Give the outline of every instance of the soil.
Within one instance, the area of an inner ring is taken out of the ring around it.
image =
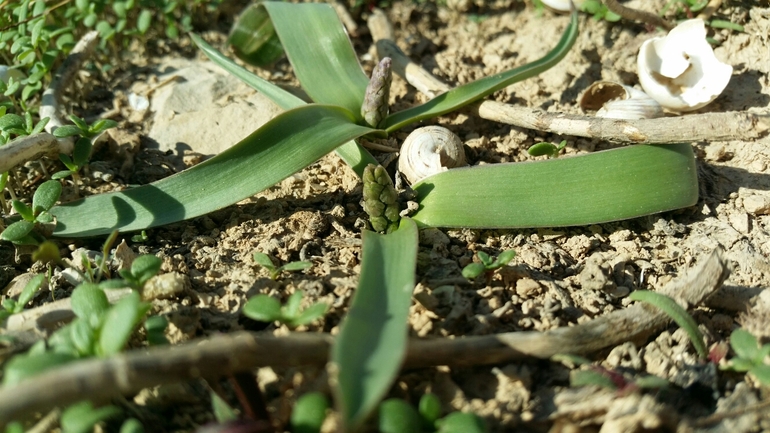
[[[413,337],[450,337],[530,330],[542,331],[582,323],[630,305],[629,292],[640,289],[654,290],[693,267],[696,260],[721,245],[733,267],[726,285],[758,295],[749,302],[701,307],[692,311],[710,346],[724,345],[731,332],[739,326],[766,340],[770,337],[770,297],[764,289],[770,285],[770,140],[765,136],[755,141],[695,142],[701,185],[699,202],[691,208],[619,222],[580,227],[528,230],[430,229],[422,232],[410,326]],[[320,300],[332,305],[326,317],[298,331],[336,333],[357,284],[361,254],[361,185],[353,171],[332,154],[251,199],[199,218],[147,231],[147,243],[128,243],[135,253],[153,254],[163,259],[162,273],[176,273],[182,288],[172,298],[153,301],[153,312],[169,318],[168,338],[174,343],[244,329],[286,334],[286,326],[259,324],[238,314],[247,298],[262,293],[283,299],[302,289],[306,305]],[[440,367],[402,372],[389,394],[416,403],[426,390],[439,395],[445,411],[472,411],[483,418],[492,432],[517,431],[674,431],[712,413],[744,407],[767,398],[767,390],[748,374],[705,372],[684,332],[674,324],[645,341],[625,344],[592,356],[595,365],[624,373],[628,379],[653,374],[672,383],[666,390],[623,393],[595,387],[569,387],[570,368],[557,362],[537,361],[469,368]],[[396,29],[397,43],[411,59],[451,85],[458,85],[536,60],[554,45],[569,19],[515,0],[451,0],[444,4],[394,0],[385,11]],[[114,118],[121,122],[109,145],[96,152],[86,173],[87,194],[157,180],[204,158],[194,150],[164,152],[152,148],[152,116],[132,115],[125,98],[136,83],[149,81],[148,69],[168,57],[204,57],[187,42],[154,41],[142,54],[127,55],[110,71],[81,81],[71,96],[73,112],[88,117],[112,108],[113,101],[121,102]],[[596,80],[613,80],[635,86],[637,48],[653,34],[643,25],[630,22],[608,23],[582,14],[578,41],[566,58],[554,69],[493,94],[495,100],[555,112],[582,114],[576,100]],[[748,1],[725,1],[714,17],[745,26],[745,33],[710,29],[719,58],[735,67],[725,93],[701,111],[747,111],[766,112],[770,106],[770,9]],[[535,142],[567,140],[567,156],[616,147],[607,141],[553,135],[484,120],[463,111],[431,121],[455,132],[465,143],[470,165],[532,160],[525,150]],[[150,431],[191,431],[213,419],[206,387],[199,381],[148,390],[126,403]],[[285,430],[295,397],[312,390],[329,391],[325,374],[321,369],[262,368],[256,374],[274,425]],[[479,250],[494,255],[510,248],[518,253],[512,262],[488,279],[466,280],[459,274]],[[251,258],[255,250],[271,255],[278,263],[310,259],[313,268],[273,280]],[[770,431],[770,412],[759,411],[717,422],[710,431]],[[368,73],[378,61],[365,25],[368,9],[350,7],[359,28],[352,41]],[[1,246],[4,286],[14,277],[40,268],[5,244]],[[395,76],[392,91],[392,112],[423,102],[427,98]],[[201,32],[212,44],[227,52],[223,40],[233,15],[222,14],[219,22]],[[35,298],[38,305],[68,296],[73,287],[58,276],[52,290]],[[286,59],[259,75],[287,84],[296,84]],[[99,250],[103,238],[61,243],[62,248]],[[30,192],[41,180],[35,164],[28,164],[23,189]],[[391,172],[395,167],[394,154],[373,152]],[[398,147],[408,133],[407,128],[380,144]],[[662,9],[664,1],[626,3],[653,11]],[[11,283],[4,293],[11,297],[19,285]]]

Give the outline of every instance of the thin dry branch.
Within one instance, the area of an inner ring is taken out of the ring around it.
[[[92,53],[98,41],[98,31],[92,31],[83,36],[57,71],[52,82],[43,94],[39,114],[41,118],[49,117],[49,121],[45,126],[47,132],[20,138],[0,147],[0,172],[5,172],[28,161],[32,161],[45,156],[56,156],[60,153],[68,154],[72,153],[75,140],[71,137],[59,139],[51,135],[52,131],[64,123],[59,114],[58,104],[61,94],[70,84],[83,63]]]
[[[704,141],[753,140],[762,136],[770,127],[770,114],[761,114],[750,112],[735,112],[690,114],[682,116],[653,119],[631,120],[606,119],[597,117],[545,112],[535,109],[486,100],[469,106],[470,111],[482,118],[524,128],[556,134],[601,139],[615,142],[638,143],[675,143]],[[378,8],[369,18],[368,25],[380,57],[391,57],[393,71],[424,94],[432,98],[452,88],[409,59],[394,42],[394,33],[386,15]]]
[[[120,395],[131,395],[144,388],[198,378],[211,378],[265,366],[324,365],[327,361],[333,339],[331,335],[297,333],[282,337],[246,332],[239,332],[174,346],[131,352],[107,359],[93,359],[75,363],[44,373],[11,387],[0,389],[0,426],[33,412],[48,410],[53,407],[82,399],[98,402]],[[484,336],[428,340],[414,339],[410,342],[404,365],[411,368],[438,365],[470,365],[493,364],[535,357],[546,359],[558,353],[586,354],[627,341],[644,337],[671,321],[662,311],[647,305],[637,304],[579,325],[542,332],[531,331]],[[685,277],[671,283],[660,291],[687,307],[699,304],[720,287],[730,273],[721,250],[716,250]]]
[[[667,30],[672,30],[675,26],[674,24],[653,13],[627,7],[623,5],[619,4],[617,0],[604,0],[605,6],[611,11],[625,19],[634,21],[638,21],[649,24],[656,27],[661,27]]]

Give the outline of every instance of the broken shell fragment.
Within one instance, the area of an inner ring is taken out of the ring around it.
[[[596,117],[631,120],[636,119],[650,119],[664,116],[663,108],[657,102],[642,91],[619,83],[608,81],[599,81],[592,84],[583,94],[580,100],[580,105],[583,110],[597,110]]]
[[[439,126],[426,126],[415,130],[409,135],[402,145],[398,164],[398,168],[401,173],[411,184],[415,183],[428,176],[456,167],[467,165],[462,142],[459,137],[447,129]]]
[[[569,12],[571,9],[571,5],[573,2],[577,8],[583,3],[583,0],[573,0],[575,1],[567,0],[541,0],[544,5],[553,10],[561,12]]]
[[[666,109],[677,112],[683,112],[695,110],[708,104],[718,97],[727,85],[732,74],[733,67],[718,60],[706,39],[706,29],[702,19],[693,19],[682,22],[666,36],[650,39],[641,46],[637,61],[639,81],[644,91]]]

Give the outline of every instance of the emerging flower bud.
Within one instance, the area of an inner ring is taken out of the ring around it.
[[[365,169],[363,177],[364,184],[363,189],[363,204],[364,210],[369,216],[370,222],[373,230],[380,232],[390,232],[394,230],[398,227],[400,208],[398,202],[398,195],[392,182],[385,169],[381,166],[376,166],[370,163]]]
[[[364,100],[361,109],[361,114],[368,125],[377,128],[381,122],[389,113],[388,101],[391,82],[392,78],[391,71],[391,58],[385,56],[374,69],[369,83],[366,90]]]

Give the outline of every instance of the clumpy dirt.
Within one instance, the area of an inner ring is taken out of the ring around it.
[[[530,330],[542,331],[582,323],[630,305],[628,294],[637,289],[657,289],[692,267],[696,260],[720,245],[734,268],[726,285],[759,295],[750,301],[697,308],[693,313],[710,346],[725,342],[733,330],[740,326],[765,339],[770,338],[768,286],[770,282],[770,137],[754,141],[694,142],[701,182],[700,200],[691,208],[619,222],[589,226],[535,230],[428,229],[421,232],[416,286],[409,324],[414,337],[450,337]],[[153,312],[169,318],[168,336],[174,343],[242,329],[287,333],[287,327],[255,323],[238,313],[248,298],[261,292],[284,300],[293,292],[303,290],[306,304],[322,300],[332,306],[324,319],[297,330],[336,333],[357,283],[361,256],[361,185],[355,174],[336,156],[330,155],[251,199],[199,218],[147,231],[149,242],[129,245],[137,253],[154,254],[163,259],[162,273],[177,273],[182,289],[169,299],[154,301]],[[767,398],[767,390],[748,375],[711,371],[700,364],[684,332],[673,325],[644,342],[624,344],[593,356],[596,365],[635,377],[653,374],[673,383],[661,391],[623,393],[593,387],[569,388],[570,369],[559,363],[536,361],[472,368],[440,367],[403,372],[388,395],[416,402],[426,390],[439,395],[445,411],[471,411],[483,417],[491,431],[611,432],[674,431],[710,414],[744,407]],[[513,0],[448,1],[449,7],[428,2],[394,1],[385,11],[395,28],[398,45],[418,64],[453,86],[531,62],[553,47],[569,19]],[[629,22],[609,23],[582,15],[578,41],[566,58],[553,69],[493,94],[495,100],[555,112],[581,114],[577,99],[589,84],[602,79],[636,85],[636,54],[642,42],[654,35],[645,26]],[[733,78],[721,97],[700,111],[766,111],[770,105],[770,9],[750,2],[725,1],[715,16],[745,26],[745,33],[711,29],[719,58],[734,66]],[[150,149],[152,114],[137,118],[124,108],[114,118],[122,123],[108,146],[93,157],[89,173],[90,192],[150,182],[203,159],[193,150],[175,154]],[[470,165],[531,160],[526,148],[537,142],[567,140],[566,154],[572,155],[615,147],[606,141],[547,134],[483,120],[461,111],[429,122],[450,128],[464,141]],[[130,403],[149,431],[190,431],[212,419],[206,390],[197,381],[143,392]],[[284,430],[295,397],[311,390],[329,391],[323,370],[264,367],[257,373],[274,425]],[[162,60],[148,53],[146,58],[132,58],[101,85],[119,99],[124,98],[145,69]],[[479,250],[494,255],[508,249],[516,250],[515,260],[488,279],[467,280],[459,274]],[[314,266],[303,273],[285,274],[275,282],[250,257],[257,250],[281,262],[310,259]],[[770,431],[768,411],[729,418],[711,425],[711,431]],[[367,8],[350,9],[360,28],[352,40],[367,72],[378,61],[366,29]],[[403,109],[428,99],[396,76],[392,90],[392,111]],[[3,273],[8,277],[28,271],[29,258],[14,263],[13,250],[2,245]],[[260,75],[294,84],[286,60]],[[168,56],[202,57],[185,41],[165,47]],[[84,93],[73,109],[80,114],[97,114],[100,104]],[[224,50],[222,29],[207,30],[206,38]],[[373,152],[390,171],[395,169],[394,154]],[[399,146],[410,130],[399,131],[382,145]],[[60,246],[99,248],[100,238]],[[72,287],[57,278],[56,299],[67,295]],[[655,12],[666,2],[627,2]],[[40,180],[30,164],[27,188]],[[36,302],[45,303],[52,295],[40,295]]]

